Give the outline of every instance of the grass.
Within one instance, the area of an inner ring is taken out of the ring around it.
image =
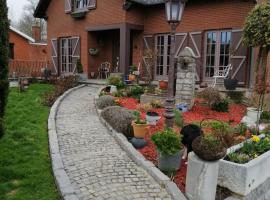
[[[0,200],[56,200],[60,199],[58,195],[51,169],[48,146],[47,123],[49,108],[41,105],[41,97],[42,93],[52,90],[53,86],[42,84],[32,84],[26,92],[20,94],[16,88],[10,90],[5,118],[6,132],[2,139],[0,139]]]

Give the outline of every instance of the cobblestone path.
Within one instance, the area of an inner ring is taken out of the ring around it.
[[[57,113],[56,122],[57,133],[61,155],[65,169],[78,198],[82,200],[101,200],[105,199],[112,200],[131,200],[135,199],[156,200],[167,200],[171,199],[167,192],[150,176],[140,167],[135,164],[120,147],[100,121],[94,107],[94,97],[99,88],[94,86],[87,86],[73,92],[63,100]]]

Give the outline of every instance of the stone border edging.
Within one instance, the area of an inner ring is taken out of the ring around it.
[[[175,183],[170,180],[168,176],[167,176],[163,173],[151,162],[145,159],[145,157],[138,152],[127,139],[123,134],[116,131],[101,117],[101,110],[97,109],[96,102],[99,97],[99,95],[98,95],[104,87],[101,87],[95,96],[94,101],[95,107],[99,118],[102,123],[108,128],[110,133],[120,146],[137,165],[142,167],[148,174],[154,178],[154,180],[158,182],[161,186],[165,187],[166,190],[173,200],[187,200],[187,199],[184,195],[179,189]]]
[[[65,170],[64,167],[59,148],[57,133],[56,126],[56,117],[58,109],[61,103],[70,93],[79,89],[85,87],[85,85],[80,85],[78,86],[70,89],[65,92],[56,100],[50,110],[50,112],[48,120],[48,133],[49,141],[50,155],[55,182],[59,192],[60,192],[62,199],[67,200],[79,200],[75,193],[75,191]]]

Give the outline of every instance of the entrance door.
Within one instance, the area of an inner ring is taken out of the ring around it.
[[[120,68],[119,70],[120,60],[120,34],[117,30],[116,32],[114,32],[112,39],[112,68],[113,72],[119,72]]]
[[[71,74],[73,71],[72,54],[72,39],[70,38],[61,38],[60,41],[60,52],[61,50],[60,66],[61,74],[65,75],[67,74]]]
[[[164,34],[166,35],[157,35],[155,39],[155,48],[157,51],[157,57],[155,75],[155,79],[158,80],[166,80],[168,79],[168,75],[170,63],[170,52],[171,40],[171,36],[168,34]]]
[[[231,31],[227,30],[224,30],[220,31],[211,31],[206,33],[206,45],[205,66],[204,74],[206,82],[207,80],[211,81],[213,76],[217,73],[218,70],[223,70],[225,66],[229,64],[230,60],[230,56],[231,36]]]

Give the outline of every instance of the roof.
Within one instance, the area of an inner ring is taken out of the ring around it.
[[[52,0],[39,0],[39,2],[36,8],[34,13],[34,17],[39,18],[44,18],[48,17],[46,15],[46,11],[51,1]],[[164,2],[164,0],[130,0],[130,1],[144,5],[149,6],[149,5],[153,5],[160,4]]]
[[[26,39],[30,42],[34,43],[35,41],[35,39],[29,36],[22,32],[11,26],[9,27],[10,29],[11,30],[16,33],[22,37]]]

